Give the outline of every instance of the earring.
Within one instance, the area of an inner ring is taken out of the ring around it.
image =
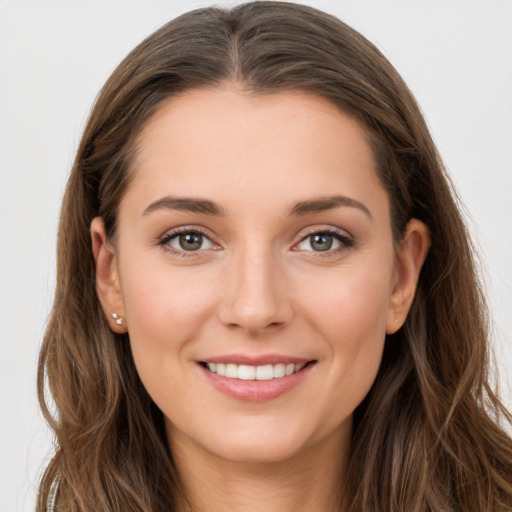
[[[111,316],[114,320],[117,326],[118,324],[119,326],[123,324],[124,319],[117,314],[116,313],[112,313]]]

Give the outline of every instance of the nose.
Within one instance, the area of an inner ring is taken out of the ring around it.
[[[219,307],[219,316],[222,323],[231,328],[238,328],[252,335],[260,335],[266,332],[287,324],[293,316],[293,310],[283,270],[278,263],[277,258],[272,255],[272,250],[247,251],[238,254],[234,254],[230,263],[226,268],[222,285],[223,289],[223,299]]]

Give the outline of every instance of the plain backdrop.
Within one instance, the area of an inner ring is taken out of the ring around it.
[[[43,422],[37,406],[35,378],[38,350],[53,297],[56,229],[63,189],[87,114],[101,85],[128,51],[159,26],[184,11],[210,3],[175,0],[72,0],[0,0],[0,512],[33,511],[37,479],[52,453],[52,437]],[[305,2],[339,16],[364,34],[382,50],[402,74],[417,98],[467,209],[471,231],[483,258],[482,275],[489,292],[489,300],[495,321],[494,337],[503,397],[511,407],[512,353],[511,344],[512,318],[512,0],[313,0]]]

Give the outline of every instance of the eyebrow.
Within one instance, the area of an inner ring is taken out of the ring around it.
[[[330,210],[342,206],[354,207],[362,211],[371,219],[372,217],[370,210],[362,202],[346,196],[338,195],[334,195],[332,196],[320,197],[315,199],[298,202],[291,211],[290,215],[300,216]]]
[[[206,199],[166,196],[151,203],[143,212],[143,217],[157,210],[166,209],[184,211],[214,216],[224,216],[224,209],[212,201]],[[290,215],[297,216],[301,216],[313,213],[318,213],[336,208],[342,206],[353,207],[363,211],[370,218],[372,218],[371,212],[362,202],[346,196],[338,195],[332,195],[298,202],[291,210]]]
[[[152,203],[144,210],[143,215],[144,216],[161,209],[167,209],[185,211],[215,216],[220,216],[224,215],[223,209],[212,201],[198,198],[186,198],[167,196]]]

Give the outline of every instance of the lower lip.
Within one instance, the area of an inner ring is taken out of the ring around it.
[[[255,380],[248,381],[244,380],[225,377],[212,372],[203,366],[198,364],[203,373],[212,385],[218,390],[230,397],[241,401],[252,402],[264,402],[278,397],[288,392],[300,384],[307,376],[317,363],[311,362],[298,372],[290,375],[270,380],[261,381]]]

